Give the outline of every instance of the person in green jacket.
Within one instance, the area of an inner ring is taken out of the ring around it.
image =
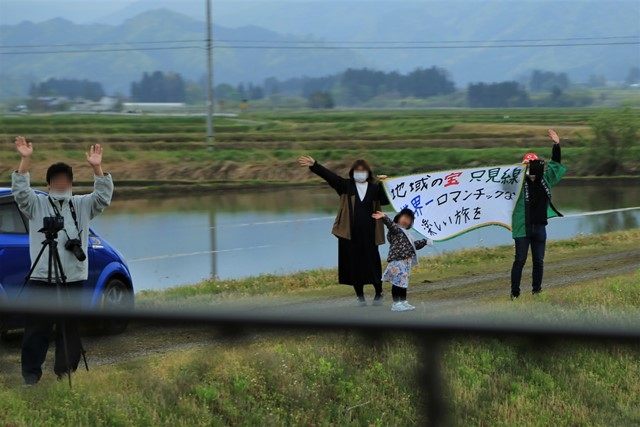
[[[554,130],[550,129],[547,134],[554,142],[551,161],[545,166],[544,162],[534,153],[529,153],[524,156],[523,163],[527,164],[526,176],[520,196],[516,203],[512,216],[512,236],[515,242],[515,258],[511,272],[511,299],[520,297],[520,285],[522,273],[530,246],[533,260],[532,283],[532,291],[534,295],[541,292],[546,241],[546,227],[548,218],[563,216],[552,204],[551,190],[562,178],[566,172],[566,168],[561,162],[560,138]]]

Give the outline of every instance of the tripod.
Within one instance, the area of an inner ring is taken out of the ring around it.
[[[19,298],[35,270],[46,249],[49,248],[48,253],[47,282],[49,286],[55,284],[58,303],[62,307],[62,300],[61,289],[64,285],[67,296],[67,301],[69,296],[66,279],[58,250],[58,244],[57,239],[59,229],[46,227],[37,231],[45,233],[45,239],[42,243],[42,246],[25,280],[16,297]],[[70,362],[68,346],[66,320],[58,320],[57,327],[61,329],[62,340],[67,374],[70,389],[72,387],[71,372],[72,368]],[[85,351],[80,341],[80,354],[82,355],[85,367],[87,371],[89,370]]]

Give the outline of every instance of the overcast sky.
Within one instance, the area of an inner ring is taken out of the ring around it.
[[[39,22],[58,17],[62,17],[78,23],[85,23],[102,22],[106,19],[110,23],[109,17],[125,8],[138,3],[143,3],[142,9],[150,9],[165,7],[179,11],[184,8],[193,10],[200,7],[204,8],[204,0],[0,0],[0,24],[14,24],[27,20],[35,22]],[[275,2],[279,3],[292,2],[328,2],[332,1],[339,2],[344,0],[222,0],[227,3],[248,2]],[[428,3],[430,0],[408,0],[412,3]],[[380,2],[394,2],[399,3],[404,0],[373,0]],[[536,0],[500,0],[504,2],[513,2],[534,1]],[[481,2],[487,0],[457,0],[464,2]],[[215,11],[215,6],[220,0],[213,0],[213,6]],[[348,0],[365,2],[372,0]],[[577,1],[594,1],[592,0],[573,0]]]
[[[97,21],[135,3],[139,3],[139,0],[0,0],[0,24],[14,24],[26,20],[37,22],[57,17],[62,17],[80,23],[89,23]],[[199,4],[204,4],[204,0],[180,0],[180,3],[189,3],[189,6],[193,7]],[[162,5],[163,1],[158,1],[147,0],[149,10]],[[234,2],[247,1],[274,1],[272,0],[233,0]],[[279,0],[286,1],[302,2],[310,0]],[[213,0],[215,4],[218,0]]]

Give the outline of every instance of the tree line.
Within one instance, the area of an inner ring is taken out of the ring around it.
[[[419,68],[405,74],[394,71],[388,72],[365,68],[359,69],[348,69],[343,72],[321,77],[301,77],[279,80],[273,77],[265,79],[263,83],[218,84],[213,90],[218,101],[248,102],[276,96],[306,99],[307,105],[313,108],[332,108],[337,105],[350,106],[362,105],[374,99],[399,99],[410,98],[423,99],[454,94],[457,90],[449,72],[441,67]],[[517,81],[469,83],[465,89],[466,105],[470,107],[526,107],[533,106],[556,107],[583,106],[589,105],[594,101],[588,93],[566,93],[572,84],[567,74],[541,70],[534,70],[524,78]],[[130,88],[130,99],[137,102],[184,102],[193,104],[203,102],[206,98],[205,82],[204,78],[197,82],[185,80],[179,73],[155,71],[143,73],[140,80],[132,82]],[[46,81],[31,85],[30,92],[31,97],[50,96],[64,96],[71,99],[82,98],[97,101],[106,94],[100,83],[87,80],[50,78]],[[640,84],[640,68],[632,66],[624,83],[631,86]],[[586,83],[586,87],[600,87],[607,84],[603,76],[592,75]]]
[[[181,75],[177,73],[165,73],[161,71],[156,71],[152,73],[144,72],[140,81],[131,83],[131,96],[134,101],[141,102],[184,102],[186,98],[186,89],[185,82]]]
[[[30,87],[29,93],[31,97],[42,97],[47,96],[66,97],[70,99],[76,99],[81,98],[96,101],[100,100],[105,94],[103,87],[100,83],[87,80],[71,79],[61,79],[51,78],[38,84],[32,83]]]
[[[447,71],[438,67],[418,68],[406,74],[368,69],[348,69],[344,72],[322,77],[311,77],[293,78],[280,81],[275,78],[266,79],[264,83],[264,92],[270,95],[276,94],[294,96],[301,96],[309,100],[311,106],[315,106],[318,99],[326,99],[341,105],[352,106],[367,102],[374,98],[384,96],[391,98],[404,98],[408,97],[421,98],[450,94],[456,91],[455,85]]]

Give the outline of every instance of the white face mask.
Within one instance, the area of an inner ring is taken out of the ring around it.
[[[52,199],[58,201],[69,200],[72,196],[72,189],[68,189],[64,191],[50,190],[49,195]]]
[[[355,181],[360,183],[364,183],[368,179],[369,175],[367,171],[354,171],[353,176]]]

